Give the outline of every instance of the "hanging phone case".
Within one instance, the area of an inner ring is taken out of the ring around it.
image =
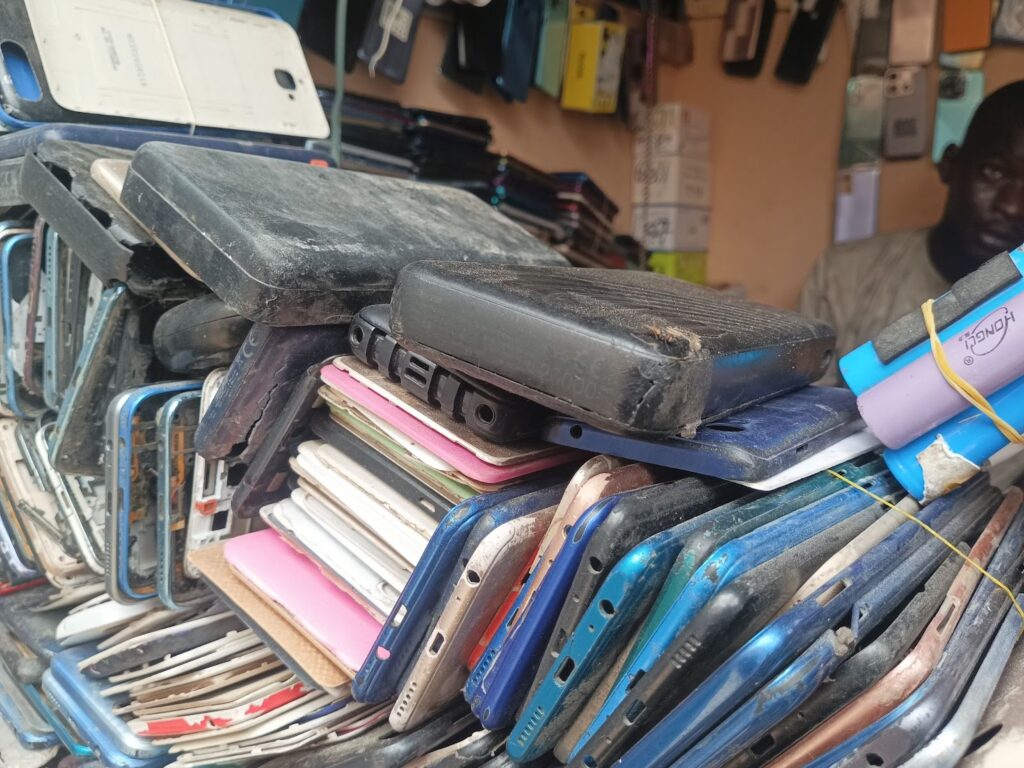
[[[941,161],[946,148],[951,145],[959,145],[966,135],[967,129],[976,109],[984,97],[985,89],[985,76],[982,71],[962,70],[944,70],[940,75],[932,155],[933,161],[937,163]]]
[[[858,23],[853,55],[852,76],[873,75],[882,76],[889,64],[889,51],[891,42],[892,20],[894,5],[898,0],[864,0],[860,5],[860,17]]]
[[[888,159],[907,159],[921,157],[927,150],[928,136],[927,113],[928,107],[927,76],[925,70],[919,67],[887,69],[884,80],[885,108],[885,123],[883,143],[883,154]]]
[[[942,49],[943,53],[955,53],[973,51],[988,48],[991,43],[992,17],[992,3],[976,3],[969,0],[946,0],[943,4]]]
[[[792,12],[795,16],[790,26],[783,49],[775,69],[775,75],[778,79],[798,85],[806,84],[810,79],[815,68],[839,4],[838,0],[798,0]]]
[[[938,0],[894,0],[892,10],[892,23],[889,44],[888,64],[893,67],[914,66],[925,66],[931,63],[934,57],[934,45],[938,12]]]
[[[728,74],[747,77],[755,77],[760,74],[771,35],[776,9],[775,0],[730,0],[723,29],[721,56],[724,68]]]

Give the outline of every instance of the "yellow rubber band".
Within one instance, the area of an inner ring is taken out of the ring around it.
[[[980,564],[971,558],[937,531],[913,514],[893,504],[864,487],[835,471],[828,469],[828,473],[862,492],[883,505],[898,512],[918,525],[977,570],[987,579],[1007,595],[1018,614],[1024,619],[1024,610],[1018,601],[1017,597],[1009,587],[990,573]],[[1024,636],[1024,627],[1020,633]]]
[[[1000,417],[982,393],[958,374],[949,363],[936,329],[933,307],[934,301],[930,299],[922,305],[922,312],[930,340],[932,355],[937,366],[947,383],[973,406],[986,415],[1010,443],[1024,444],[1024,437],[1010,424]]]

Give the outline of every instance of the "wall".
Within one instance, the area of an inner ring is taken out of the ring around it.
[[[850,53],[845,17],[838,18],[830,36],[828,57],[805,88],[776,82],[771,71],[784,41],[789,14],[777,15],[764,72],[755,80],[727,77],[718,62],[721,19],[694,20],[695,62],[683,69],[661,68],[659,99],[684,101],[711,110],[713,137],[713,218],[709,268],[712,281],[742,283],[752,298],[782,306],[794,306],[803,281],[816,259],[830,243],[836,163]],[[566,113],[545,94],[533,90],[526,105],[504,103],[494,92],[479,97],[447,82],[438,72],[448,30],[439,19],[427,18],[421,27],[407,83],[399,87],[385,80],[371,80],[363,68],[346,80],[350,89],[424,107],[485,116],[494,124],[496,146],[548,171],[584,169],[624,208],[617,228],[628,231],[631,135],[613,118]],[[880,226],[883,231],[928,225],[939,217],[945,194],[930,160],[885,163],[882,180]],[[988,91],[1024,75],[1024,49],[999,48],[990,52],[986,64]],[[329,81],[332,75],[314,64],[314,70]],[[930,77],[934,93],[938,72],[934,67]]]

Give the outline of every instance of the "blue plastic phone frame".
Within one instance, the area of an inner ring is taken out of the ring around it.
[[[508,738],[507,751],[515,761],[524,762],[535,759],[552,749],[559,738],[567,717],[575,717],[606,670],[606,665],[628,640],[629,633],[653,603],[657,588],[666,577],[685,539],[685,523],[650,537],[635,547],[615,564],[595,594],[557,659],[527,704]],[[561,672],[569,661],[573,665],[568,675]],[[566,706],[573,706],[574,710],[566,711]]]
[[[170,427],[174,423],[174,419],[182,405],[188,402],[194,402],[198,404],[202,396],[201,390],[190,390],[169,398],[157,413],[157,438],[158,442],[156,527],[157,533],[157,594],[162,603],[171,610],[181,611],[187,609],[189,605],[177,603],[174,594],[174,571],[175,565],[170,521],[171,517],[171,498],[168,488],[171,472],[168,462],[173,456]],[[192,485],[188,482],[186,491],[191,499],[192,493]],[[202,598],[203,593],[199,592],[198,597]]]
[[[85,645],[73,648],[56,655],[52,661],[50,669],[43,675],[43,690],[57,706],[58,710],[73,723],[82,737],[106,765],[116,768],[159,768],[173,761],[166,748],[154,746],[150,741],[134,735],[124,720],[112,712],[116,699],[104,698],[100,692],[110,684],[106,679],[89,680],[78,669],[78,663],[96,653],[96,645]]]
[[[175,381],[141,386],[130,391],[118,416],[118,439],[124,447],[118,452],[118,464],[116,468],[118,509],[108,512],[119,516],[119,538],[117,542],[119,558],[117,578],[122,593],[135,600],[150,600],[158,597],[155,587],[156,574],[154,574],[154,590],[150,593],[139,592],[131,584],[129,569],[130,539],[129,533],[132,489],[131,476],[133,447],[132,422],[139,407],[149,398],[174,395],[190,391],[199,391],[202,386],[202,381]],[[154,531],[155,535],[157,510],[153,509]]]

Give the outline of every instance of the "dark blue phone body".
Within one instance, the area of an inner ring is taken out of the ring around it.
[[[608,663],[623,648],[631,632],[652,603],[658,587],[667,575],[686,535],[677,527],[653,536],[635,547],[613,567],[584,612],[577,627],[525,706],[508,739],[507,750],[514,761],[525,762],[535,759],[552,749],[563,731],[578,714],[606,671]]]
[[[620,494],[601,500],[590,507],[569,531],[566,540],[534,594],[532,602],[523,606],[519,620],[506,637],[479,687],[469,700],[471,708],[486,728],[493,730],[510,725],[515,718],[516,709],[521,705],[538,667],[541,654],[546,645],[585,550],[591,538],[624,494]],[[529,580],[522,591],[529,594],[531,585]]]
[[[542,437],[550,442],[733,481],[758,482],[772,477],[863,428],[853,394],[844,388],[806,387],[799,390],[751,407],[726,418],[699,428],[693,438],[645,438],[611,433],[576,420],[560,417],[553,418],[545,427]]]
[[[943,726],[950,711],[956,704],[1011,605],[1008,596],[991,581],[984,578],[976,589],[935,669],[918,689],[893,710],[854,736],[809,764],[808,768],[870,766],[877,757],[883,765],[897,765]],[[1004,582],[1016,595],[1022,580],[1022,549],[1024,545],[1024,514],[1018,514],[993,557],[988,570],[994,578]]]

